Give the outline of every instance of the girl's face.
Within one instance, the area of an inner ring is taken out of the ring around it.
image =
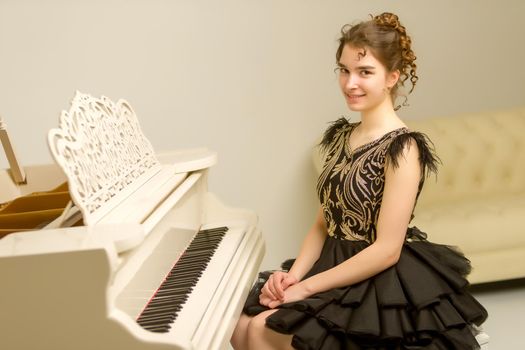
[[[339,79],[339,84],[348,106],[353,111],[365,112],[370,111],[386,102],[392,105],[392,102],[389,89],[393,87],[399,78],[399,71],[388,72],[381,62],[374,57],[370,49],[366,49],[366,56],[364,49],[354,47],[349,45],[345,45],[338,63]]]

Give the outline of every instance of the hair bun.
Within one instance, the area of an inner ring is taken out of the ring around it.
[[[404,26],[400,23],[399,18],[396,14],[385,12],[372,18],[373,21],[376,25],[394,30],[398,33],[400,47],[401,47],[403,63],[401,71],[402,75],[402,82],[410,78],[412,85],[410,92],[412,92],[419,77],[415,73],[416,69],[416,65],[415,63],[416,57],[411,47],[411,39]]]
[[[378,25],[383,26],[390,27],[398,31],[399,33],[406,34],[406,31],[404,26],[402,26],[397,15],[387,12],[385,12],[381,14],[374,17],[373,16],[373,21]]]

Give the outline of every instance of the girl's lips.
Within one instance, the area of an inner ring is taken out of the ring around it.
[[[360,98],[366,95],[364,94],[359,94],[361,95],[353,94],[348,94],[346,95],[349,101],[354,102],[352,101],[356,101]]]

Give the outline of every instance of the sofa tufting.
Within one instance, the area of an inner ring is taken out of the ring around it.
[[[523,220],[525,219],[525,108],[517,108],[510,110],[461,114],[456,116],[407,121],[409,128],[426,133],[434,143],[436,151],[442,162],[437,177],[431,177],[427,180],[418,202],[412,224],[427,232],[430,240],[437,242],[458,246],[472,262],[473,270],[469,277],[471,283],[491,282],[525,277],[525,232]]]
[[[441,163],[437,176],[430,175],[419,198],[411,225],[427,233],[429,240],[459,247],[472,262],[473,269],[468,281],[473,284],[498,281],[525,277],[525,171],[525,107],[489,112],[467,113],[446,117],[439,117],[405,121],[411,130],[426,133],[433,142]],[[313,152],[315,168],[320,172],[322,161],[317,146]]]

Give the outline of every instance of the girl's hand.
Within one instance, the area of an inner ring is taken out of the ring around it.
[[[267,306],[272,309],[282,304],[296,301],[303,300],[310,296],[310,294],[305,287],[304,283],[297,283],[287,288],[284,292],[284,298],[277,300],[269,300],[266,305]]]
[[[284,291],[291,286],[298,282],[297,278],[291,274],[281,271],[275,271],[269,278],[261,290],[261,293],[259,299],[260,303],[267,306],[270,301],[284,300]]]

